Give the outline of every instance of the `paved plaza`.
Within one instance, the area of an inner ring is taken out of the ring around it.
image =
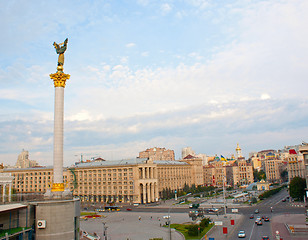
[[[147,240],[151,238],[157,238],[170,239],[170,234],[169,229],[161,226],[165,224],[166,220],[162,217],[168,215],[168,211],[165,214],[161,213],[135,212],[127,212],[121,211],[119,212],[111,212],[103,213],[104,218],[90,219],[86,221],[81,219],[80,226],[81,224],[81,229],[86,231],[91,234],[95,232],[103,239],[103,222],[106,222],[107,232],[107,239],[110,240]],[[186,213],[170,213],[172,223],[177,223],[190,222],[191,220]],[[173,230],[171,234],[173,240],[184,240],[183,236],[179,233]]]

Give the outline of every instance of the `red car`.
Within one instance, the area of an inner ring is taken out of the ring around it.
[[[125,209],[128,211],[132,211],[132,209],[130,208]]]

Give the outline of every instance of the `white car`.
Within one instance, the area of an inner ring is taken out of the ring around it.
[[[241,230],[240,230],[238,234],[238,238],[245,238],[246,236],[245,231]]]

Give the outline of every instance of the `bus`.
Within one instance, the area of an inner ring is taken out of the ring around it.
[[[105,211],[120,211],[120,207],[118,206],[105,206]]]

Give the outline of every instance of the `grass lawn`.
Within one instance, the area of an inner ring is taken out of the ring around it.
[[[9,230],[8,229],[6,230],[0,230],[0,237],[4,237],[6,232],[10,235],[11,234],[17,233],[22,231],[23,229],[22,227],[17,227],[19,228],[13,228]],[[25,229],[30,229],[30,227],[26,228]]]
[[[204,229],[200,234],[200,236],[189,236],[188,233],[188,229],[186,227],[190,225],[178,224],[171,224],[171,228],[173,228],[182,233],[185,237],[185,239],[200,239],[215,225],[213,224],[209,224],[209,226]]]
[[[94,212],[82,212],[81,211],[80,216],[84,216],[87,215],[88,216],[95,215],[98,213]]]

